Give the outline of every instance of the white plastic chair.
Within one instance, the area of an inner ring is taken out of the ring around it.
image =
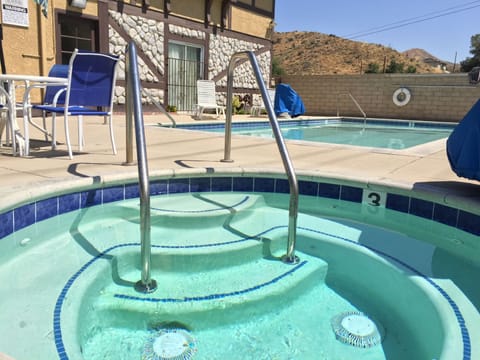
[[[225,107],[217,104],[216,97],[215,82],[211,80],[197,80],[197,103],[195,106],[195,117],[201,120],[205,109],[214,109],[216,112],[216,117],[219,118],[219,111],[225,119]]]

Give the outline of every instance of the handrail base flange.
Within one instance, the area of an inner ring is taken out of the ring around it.
[[[152,278],[148,284],[146,284],[141,280],[140,280],[136,282],[134,287],[137,292],[144,293],[152,293],[157,290],[157,282],[153,279]]]
[[[300,262],[300,258],[298,256],[294,255],[293,257],[286,254],[281,257],[281,261],[287,264],[295,265],[299,263]]]

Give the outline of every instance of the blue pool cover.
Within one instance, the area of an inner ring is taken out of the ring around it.
[[[291,117],[295,117],[304,114],[305,110],[303,102],[301,98],[290,85],[286,84],[278,84],[275,90],[274,109],[277,116],[284,113],[288,113]]]
[[[477,101],[461,121],[455,128],[447,140],[447,155],[452,169],[458,176],[476,180],[480,180],[480,100]]]

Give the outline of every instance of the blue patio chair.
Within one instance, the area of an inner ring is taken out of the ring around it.
[[[75,49],[69,62],[67,87],[55,92],[52,104],[33,105],[32,108],[41,110],[52,114],[52,149],[56,149],[56,114],[63,114],[64,118],[65,136],[70,159],[73,158],[69,132],[68,122],[69,116],[76,116],[78,119],[78,137],[79,151],[83,151],[83,116],[103,116],[106,124],[108,121],[113,154],[117,153],[114,139],[112,119],[113,96],[116,78],[116,68],[118,61],[118,57],[111,55],[84,51]],[[64,93],[64,100],[62,97]]]
[[[53,105],[54,103],[58,105],[65,105],[65,91],[58,92],[66,87],[65,86],[51,85],[37,84],[29,87],[28,92],[30,92],[31,88],[38,87],[45,87],[45,91],[43,99],[41,104],[30,104],[32,109],[36,109],[44,105]],[[48,74],[49,77],[68,78],[69,65],[61,64],[54,64],[51,68]],[[45,134],[45,140],[48,140],[49,132],[48,134],[46,123],[47,111],[43,110],[42,111],[43,128],[39,126],[31,120],[31,114],[29,114],[29,122],[35,127]],[[55,95],[59,93],[59,97],[55,102]]]

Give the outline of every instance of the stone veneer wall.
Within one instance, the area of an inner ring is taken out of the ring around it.
[[[480,85],[470,85],[467,74],[443,74],[439,75],[403,74],[366,74],[364,75],[335,75],[313,76],[283,76],[281,81],[290,84],[303,99],[307,114],[316,115],[336,116],[338,106],[340,116],[363,116],[348,95],[348,92],[352,94],[368,117],[383,118],[411,119],[439,121],[460,121],[480,96]],[[393,103],[393,94],[399,87],[407,87],[411,93],[411,99],[407,105],[398,106]]]
[[[192,29],[168,23],[168,29],[163,22],[109,10],[109,15],[134,41],[139,51],[142,51],[155,66],[157,71],[161,76],[165,76],[165,68],[166,54],[164,54],[164,37],[165,31],[182,37],[187,44],[189,39],[206,40],[207,36],[204,31]],[[227,87],[227,75],[226,71],[231,57],[236,52],[249,50],[254,51],[260,50],[264,45],[218,34],[210,34],[208,46],[209,50],[208,65],[208,79],[216,79],[216,85],[220,87]],[[125,72],[125,50],[128,40],[124,38],[109,25],[110,52],[120,56],[118,79],[123,81]],[[253,89],[258,89],[252,69],[249,63],[244,63],[237,66],[234,73],[234,88]],[[256,56],[265,80],[267,85],[270,80],[270,71],[271,55],[269,50]],[[138,57],[140,81],[158,83],[159,80],[153,71]],[[125,87],[116,86],[114,104],[125,104]],[[148,90],[155,100],[163,103],[164,95],[164,90],[154,89],[149,88]],[[226,93],[218,92],[219,102],[226,104]],[[153,102],[143,95],[142,102],[148,104]]]

